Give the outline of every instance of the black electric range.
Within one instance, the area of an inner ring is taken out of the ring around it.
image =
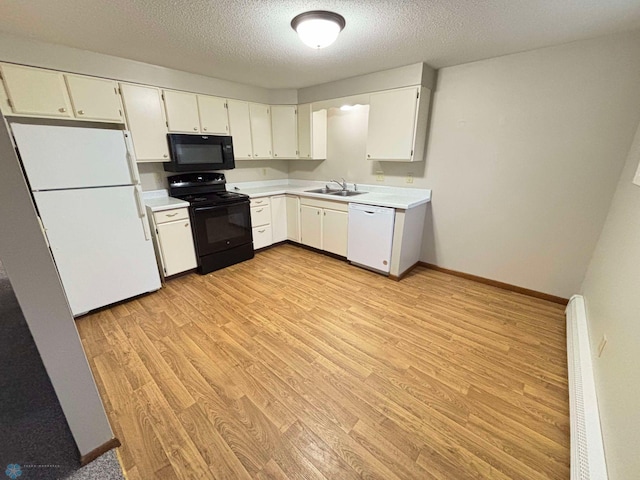
[[[188,201],[192,228],[198,263],[198,273],[205,274],[254,257],[250,210],[250,201],[247,195],[227,191],[225,175],[221,173],[202,172],[204,173],[186,173],[168,177],[170,196]]]

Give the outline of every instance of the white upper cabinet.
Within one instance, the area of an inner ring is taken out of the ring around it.
[[[253,159],[263,159],[272,158],[272,145],[271,122],[270,105],[250,103],[249,105],[252,141],[253,145]]]
[[[2,64],[0,67],[5,88],[11,108],[13,114],[59,117],[67,118],[72,117],[70,101],[62,73],[40,69],[6,64]]]
[[[298,158],[303,159],[326,159],[327,141],[327,110],[324,109],[313,112],[311,104],[298,105],[297,125],[298,135]]]
[[[312,134],[311,144],[312,148],[311,154],[311,158],[318,160],[327,158],[327,109],[322,109],[324,110],[313,111],[312,114],[311,130]]]
[[[251,132],[251,123],[250,119],[249,106],[248,102],[233,100],[227,100],[229,121],[229,127],[233,142],[234,154],[236,160],[249,159],[253,159],[253,150]]]
[[[423,154],[427,123],[430,91],[419,87],[410,87],[400,89],[374,93],[370,94],[370,102],[367,145],[367,159],[382,161],[402,161],[407,162],[424,160]]]
[[[117,87],[117,83],[113,81],[97,78],[74,75],[64,75],[72,103],[74,116],[79,119],[115,122],[123,123],[124,119],[120,98]]]
[[[169,131],[187,133],[198,133],[200,130],[200,125],[197,99],[195,94],[184,92],[164,90],[162,94],[166,111],[168,127]]]
[[[187,92],[164,90],[163,95],[167,118],[168,128],[170,132],[193,133],[207,133],[221,135],[229,135],[229,124],[225,99],[206,95],[199,95]]]
[[[298,156],[302,159],[311,159],[311,118],[312,108],[311,104],[304,104],[302,105],[298,105],[297,129],[298,137]]]
[[[218,97],[203,95],[197,95],[197,101],[200,119],[201,132],[219,135],[229,135],[229,124],[226,100]]]
[[[297,107],[294,105],[277,105],[271,107],[271,115],[273,143],[273,158],[292,159],[297,158],[298,154],[297,121]]]
[[[169,155],[167,137],[168,131],[164,116],[164,112],[160,90],[154,87],[126,84],[120,84],[128,128],[131,133],[135,151],[138,162],[156,162],[169,161]]]

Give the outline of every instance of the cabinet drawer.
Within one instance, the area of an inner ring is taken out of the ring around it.
[[[154,218],[157,224],[165,223],[171,221],[189,219],[189,214],[187,208],[177,208],[179,209],[165,210],[167,211],[154,212]]]
[[[257,227],[253,228],[253,242],[254,250],[258,249],[263,248],[272,244],[272,233],[271,226],[265,225],[266,226]]]
[[[271,213],[270,206],[256,206],[251,208],[251,215],[252,227],[256,227],[265,225],[269,225],[271,222]]]
[[[270,205],[270,198],[268,197],[262,197],[260,198],[253,198],[250,200],[251,204],[250,202],[251,207],[260,206],[266,206]]]

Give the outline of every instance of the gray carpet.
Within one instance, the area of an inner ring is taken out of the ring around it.
[[[0,478],[11,478],[4,473],[10,463],[20,465],[21,476],[16,477],[20,480],[40,479],[44,480],[55,479],[86,480],[90,479],[123,480],[122,472],[114,452],[110,452],[85,467],[80,468],[78,452],[54,390],[41,359],[6,274],[0,262],[0,432]]]

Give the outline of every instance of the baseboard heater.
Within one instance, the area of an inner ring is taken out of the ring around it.
[[[568,371],[570,410],[571,480],[604,480],[608,478],[607,474],[601,428],[593,372],[591,352],[584,296],[574,295],[570,300],[566,308]]]

